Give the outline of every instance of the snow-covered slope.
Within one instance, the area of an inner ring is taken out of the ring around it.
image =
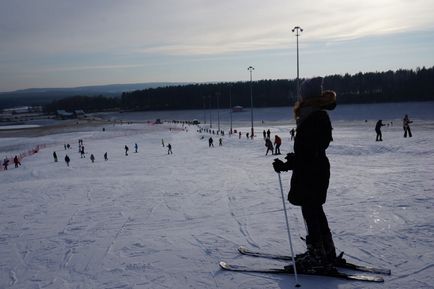
[[[261,134],[254,140],[225,135],[222,148],[218,146],[218,137],[214,136],[216,148],[208,148],[209,134],[196,132],[196,127],[167,124],[160,125],[138,124],[107,126],[104,133],[100,127],[79,132],[55,134],[37,138],[5,138],[0,140],[1,156],[14,154],[37,144],[48,144],[38,153],[24,159],[21,167],[0,172],[0,288],[233,288],[292,288],[295,283],[292,276],[233,273],[221,271],[217,265],[220,260],[236,263],[282,265],[286,263],[238,255],[237,248],[240,244],[278,253],[289,253],[289,247],[277,176],[270,165],[275,156],[265,156],[265,148]],[[384,284],[371,284],[326,278],[299,276],[302,288],[433,288],[434,262],[434,117],[431,103],[424,103],[411,111],[395,108],[396,117],[384,118],[388,124],[393,118],[393,124],[383,128],[383,142],[376,142],[373,127],[378,116],[370,116],[358,106],[346,107],[348,117],[341,117],[340,111],[332,112],[334,141],[328,150],[332,171],[328,200],[325,207],[338,249],[344,251],[350,261],[391,268],[392,272]],[[265,122],[258,124],[257,133],[269,128],[283,138],[282,154],[292,150],[288,131],[294,124],[282,125],[281,109],[256,111],[255,116]],[[295,251],[300,252],[305,249],[300,237],[306,235],[299,207],[289,206],[288,214]],[[414,121],[412,125],[413,137],[405,139],[398,118],[407,112]],[[247,133],[249,126],[248,116],[246,121],[239,119],[235,128]],[[83,139],[87,154],[82,160],[78,152],[78,139]],[[172,112],[166,119],[184,119],[190,116],[181,111],[179,115]],[[285,194],[289,187],[290,173],[282,173]],[[168,155],[162,141],[173,146],[173,155]],[[71,164],[68,168],[63,160],[66,153],[71,157]],[[191,118],[201,117],[202,111],[191,113]],[[228,131],[227,114],[221,126]],[[54,163],[52,152],[57,151],[59,162]],[[124,155],[124,145],[130,146],[129,156]],[[88,159],[91,153],[97,158],[94,164]],[[72,149],[64,150],[64,143],[71,143]],[[139,146],[138,153],[134,153],[134,142]],[[103,160],[104,151],[108,153],[108,161]],[[144,114],[142,120],[155,117]],[[388,109],[384,114],[392,115]]]

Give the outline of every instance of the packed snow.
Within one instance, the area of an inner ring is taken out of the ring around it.
[[[197,131],[199,127],[172,123],[153,124],[152,120],[183,120],[200,119],[202,127],[209,127],[210,111],[144,112],[102,115],[108,119],[131,121],[101,126],[35,137],[5,137],[0,140],[0,157],[12,156],[40,145],[39,152],[23,159],[20,168],[10,164],[8,171],[0,171],[0,288],[174,288],[178,289],[195,288],[294,288],[294,276],[221,271],[218,264],[222,260],[233,264],[273,266],[284,266],[286,262],[239,255],[237,248],[241,245],[268,252],[290,254],[278,178],[272,167],[273,155],[266,156],[262,131],[267,129],[283,138],[281,158],[292,149],[289,130],[295,126],[289,108],[254,109],[256,137],[253,141],[244,137],[250,128],[250,111],[233,114],[234,128],[243,132],[241,140],[237,135],[229,136],[229,115],[227,111],[212,111],[213,129],[217,130],[219,115],[221,128],[225,130],[222,147],[218,145],[219,136]],[[327,202],[324,206],[338,251],[344,251],[347,259],[352,262],[392,269],[392,275],[384,276],[385,282],[377,284],[313,276],[298,276],[302,288],[434,288],[434,102],[398,104],[342,105],[331,112],[334,140],[327,151],[331,164],[331,178]],[[288,214],[294,248],[297,253],[304,252],[305,230],[299,207],[288,205]],[[413,138],[403,138],[402,118],[409,113]],[[375,142],[374,126],[377,119],[383,119],[383,142]],[[285,196],[289,188],[290,172],[281,174]],[[84,142],[86,157],[81,159],[77,148],[79,138]],[[172,146],[173,154],[169,156],[161,141]],[[72,159],[69,168],[64,161],[65,153]],[[212,135],[215,147],[209,148],[208,139]],[[96,155],[95,164],[89,160],[90,154]],[[126,144],[130,149],[126,157],[124,149]],[[56,150],[59,162],[52,160]],[[134,152],[134,143],[138,143],[138,153]],[[63,149],[68,142],[72,149]],[[102,157],[108,152],[108,162]]]

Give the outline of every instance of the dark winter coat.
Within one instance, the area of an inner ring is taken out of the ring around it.
[[[301,206],[318,205],[325,204],[330,175],[330,164],[325,152],[332,140],[332,126],[327,112],[323,110],[319,110],[312,113],[298,125],[297,132],[294,143],[294,154],[291,160],[287,162],[292,164],[293,175],[292,173],[290,193],[288,195],[288,199],[292,204]]]

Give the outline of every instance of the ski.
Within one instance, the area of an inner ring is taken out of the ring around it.
[[[354,270],[365,272],[380,274],[390,275],[392,270],[384,268],[379,268],[351,263],[341,258],[342,262],[335,264],[336,267]],[[271,259],[286,260],[292,262],[292,257],[288,255],[281,255],[262,252],[256,251],[251,250],[243,246],[239,246],[238,250],[241,254],[246,255]]]
[[[326,272],[316,271],[311,271],[301,272],[297,271],[298,274],[305,275],[331,277],[349,280],[363,281],[374,282],[384,282],[384,280],[381,276],[358,274],[349,274],[336,270]],[[269,267],[247,266],[230,264],[222,261],[219,264],[222,269],[230,271],[252,273],[260,273],[283,274],[293,274],[294,272],[288,269],[276,267]]]

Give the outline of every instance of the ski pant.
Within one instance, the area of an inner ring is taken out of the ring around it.
[[[280,144],[276,144],[275,149],[275,154],[278,155],[276,154],[281,154],[280,149],[281,144],[280,146]]]
[[[376,135],[377,133],[376,137],[376,141],[382,141],[382,132],[380,130],[376,130]]]
[[[326,216],[323,210],[322,204],[315,206],[302,206],[301,208],[303,217],[306,224],[308,236],[309,236],[310,242],[314,243],[318,243],[322,242],[325,236],[329,236],[331,235]]]
[[[407,133],[409,137],[412,137],[412,134],[409,126],[405,127],[404,128],[404,138],[408,137],[407,136]]]

